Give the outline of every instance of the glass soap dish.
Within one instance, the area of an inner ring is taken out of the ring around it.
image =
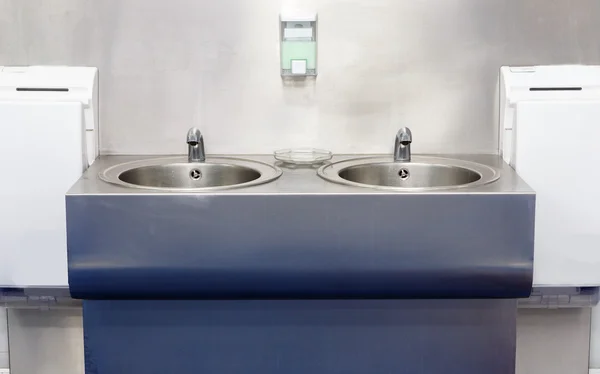
[[[274,154],[275,159],[288,164],[297,165],[311,165],[320,164],[331,159],[332,157],[332,152],[326,150],[311,148],[297,148],[293,149],[284,149],[275,151]]]

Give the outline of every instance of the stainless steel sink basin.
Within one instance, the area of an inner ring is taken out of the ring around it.
[[[318,171],[319,176],[329,181],[342,184],[355,186],[389,190],[413,191],[439,190],[466,187],[472,187],[493,182],[499,178],[499,172],[493,168],[477,163],[460,160],[432,157],[418,156],[412,158],[411,162],[396,162],[390,157],[367,158],[346,160],[323,166]]]
[[[119,164],[109,168],[100,173],[99,177],[104,181],[126,187],[158,190],[195,191],[216,190],[251,186],[266,183],[276,179],[283,173],[280,169],[261,162],[242,159],[223,157],[208,157],[205,162],[188,162],[186,158],[180,157],[171,157],[167,158],[150,159]]]

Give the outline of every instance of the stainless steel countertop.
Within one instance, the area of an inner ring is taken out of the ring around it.
[[[534,192],[500,156],[496,155],[427,155],[425,156],[456,159],[480,163],[497,169],[500,173],[499,180],[483,186],[461,188],[429,192],[409,192],[387,191],[343,185],[326,181],[317,175],[317,167],[301,167],[291,168],[275,160],[272,155],[210,155],[206,157],[229,157],[246,159],[264,162],[280,167],[283,171],[283,175],[275,181],[265,184],[250,187],[206,192],[166,192],[122,187],[105,182],[100,179],[98,174],[107,168],[121,163],[146,159],[171,157],[175,159],[187,160],[186,156],[167,156],[163,155],[143,156],[136,155],[128,156],[100,156],[66,194],[69,195],[102,195],[106,194],[129,195],[163,195],[186,194],[215,195],[278,194],[355,194],[359,195],[378,194],[488,194],[504,194],[509,193],[534,194]],[[331,162],[335,162],[350,159],[368,157],[389,157],[391,161],[393,155],[357,154],[355,155],[335,155]]]

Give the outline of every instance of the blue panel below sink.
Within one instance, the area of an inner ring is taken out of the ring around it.
[[[532,282],[535,195],[529,194],[387,194],[365,195],[175,195],[115,195],[67,196],[69,283],[72,296],[83,299],[277,299],[515,298],[529,296]]]
[[[318,300],[240,301],[103,301],[84,301],[85,358],[87,374],[350,374],[509,374],[515,371],[516,317],[516,302],[512,300],[474,300],[334,301]]]

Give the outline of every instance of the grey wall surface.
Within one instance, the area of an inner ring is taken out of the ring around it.
[[[8,337],[8,333],[7,316],[6,309],[0,306],[0,368],[9,368],[9,356]]]
[[[101,100],[101,148],[104,153],[136,154],[183,153],[185,131],[194,124],[204,131],[209,153],[264,153],[283,147],[305,145],[325,147],[337,152],[391,152],[393,135],[401,125],[411,126],[415,137],[414,152],[466,152],[489,153],[497,151],[497,132],[493,109],[498,67],[505,64],[600,63],[600,3],[596,0],[301,0],[0,0],[0,64],[51,64],[92,65],[100,68]],[[319,78],[286,86],[279,77],[278,14],[293,9],[315,11],[319,14]]]
[[[82,309],[68,309],[49,310],[21,309],[9,309],[8,314],[10,341],[10,366],[11,374],[31,374],[35,373],[54,374],[84,374],[84,353],[82,319]]]
[[[557,309],[553,310],[541,309],[518,309],[517,326],[516,374],[588,374],[588,363],[590,339],[590,326],[591,308],[579,308],[575,309]]]

